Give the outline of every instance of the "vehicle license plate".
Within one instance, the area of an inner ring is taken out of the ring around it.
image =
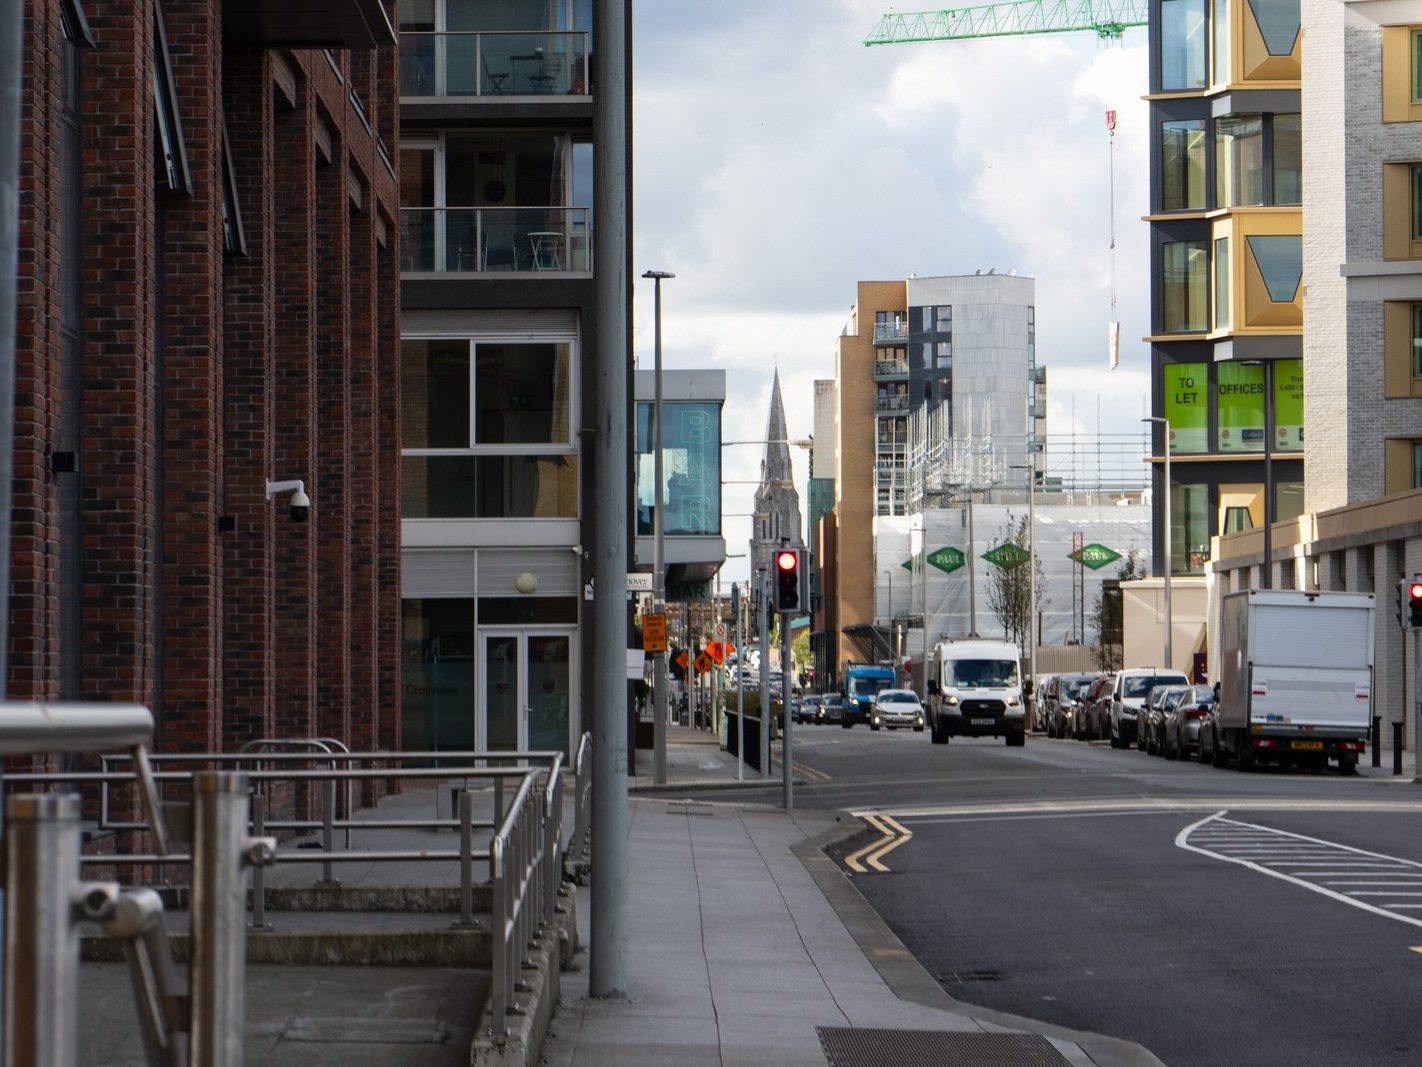
[[[975,718],[970,721],[974,725],[993,725],[995,721],[991,718]]]
[[[1322,741],[1310,740],[1293,740],[1290,745],[1291,749],[1305,749],[1314,750],[1321,749],[1325,746]]]

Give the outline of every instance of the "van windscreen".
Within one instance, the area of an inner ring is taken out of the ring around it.
[[[944,685],[949,687],[968,688],[1001,688],[1015,685],[1017,677],[1017,663],[1013,660],[987,659],[961,659],[945,661],[943,667]]]

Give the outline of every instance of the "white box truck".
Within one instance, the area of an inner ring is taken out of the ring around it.
[[[1218,765],[1232,756],[1243,771],[1259,760],[1320,767],[1332,758],[1343,773],[1353,773],[1371,731],[1376,604],[1372,594],[1297,590],[1244,590],[1222,597],[1220,647],[1220,696],[1209,739]]]
[[[1024,745],[1026,725],[1018,647],[1010,643],[986,640],[951,640],[939,642],[933,651],[927,684],[927,715],[933,744],[946,744],[952,736],[1003,736],[1008,746]]]

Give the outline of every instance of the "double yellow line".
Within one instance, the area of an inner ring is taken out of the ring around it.
[[[816,768],[811,767],[796,760],[793,765],[794,772],[812,781],[827,781],[832,779],[832,775]],[[772,757],[772,767],[782,767],[784,763],[777,757]]]
[[[855,873],[870,873],[870,869],[886,874],[889,869],[883,865],[882,860],[889,853],[910,839],[913,835],[909,829],[890,816],[869,814],[864,816],[865,820],[883,836],[879,839],[845,857],[845,864]]]

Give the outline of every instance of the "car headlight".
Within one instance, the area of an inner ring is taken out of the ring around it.
[[[959,704],[959,698],[954,695],[948,695],[943,702],[949,706],[955,706]]]
[[[1014,707],[1019,706],[1020,702],[1016,697],[1009,697],[1007,701],[1007,707]]]

